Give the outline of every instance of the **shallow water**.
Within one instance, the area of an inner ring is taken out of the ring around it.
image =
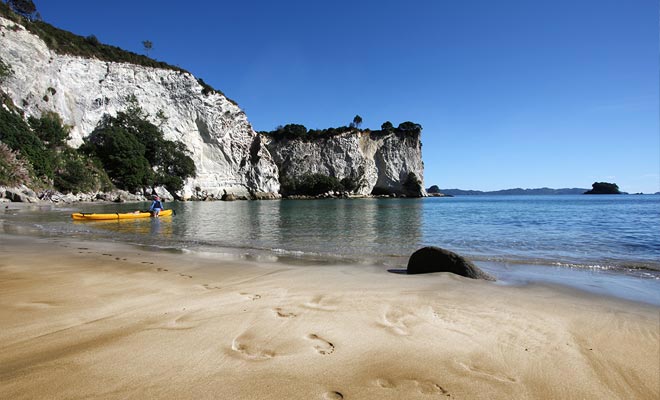
[[[72,212],[124,212],[147,208],[148,203],[28,207],[16,209],[11,205],[0,217],[1,228],[8,233],[26,229],[48,235],[66,235],[87,238],[91,237],[200,252],[237,254],[266,259],[298,259],[307,262],[373,263],[396,268],[405,267],[409,255],[421,246],[434,245],[453,250],[478,262],[495,262],[499,265],[522,266],[514,269],[501,269],[500,276],[514,281],[537,265],[560,267],[560,271],[608,271],[623,276],[660,282],[660,196],[468,196],[448,198],[402,199],[363,199],[278,201],[200,202],[168,203],[178,214],[171,218],[98,222],[73,222],[68,215]],[[560,281],[571,278],[552,272]]]

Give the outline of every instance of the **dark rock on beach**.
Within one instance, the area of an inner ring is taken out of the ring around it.
[[[493,281],[496,279],[483,271],[468,260],[453,252],[438,247],[428,246],[415,251],[411,256],[408,262],[407,269],[407,274],[416,274],[438,272],[449,272],[474,279],[483,279]]]

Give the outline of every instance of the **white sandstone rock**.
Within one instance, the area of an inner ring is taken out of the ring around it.
[[[208,193],[218,196],[224,191],[245,195],[250,191],[275,192],[279,190],[278,171],[268,152],[260,146],[259,136],[254,132],[244,112],[220,93],[202,94],[202,87],[191,74],[124,63],[116,63],[58,54],[50,50],[42,40],[19,25],[13,29],[15,23],[0,17],[0,56],[15,72],[4,82],[3,87],[15,104],[29,115],[39,116],[46,111],[54,111],[62,117],[64,123],[72,127],[69,144],[76,147],[83,143],[83,138],[92,132],[104,114],[115,114],[126,109],[126,97],[133,94],[155,124],[160,124],[155,115],[161,110],[167,118],[162,127],[165,139],[182,141],[189,150],[197,168],[197,177],[186,182],[182,197],[191,197],[197,186]]]

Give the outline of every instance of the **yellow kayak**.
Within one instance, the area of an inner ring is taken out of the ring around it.
[[[70,216],[75,220],[107,220],[126,219],[147,218],[152,217],[152,213],[148,212],[137,211],[130,213],[74,213]],[[171,216],[173,212],[172,208],[165,210],[161,210],[158,216]]]

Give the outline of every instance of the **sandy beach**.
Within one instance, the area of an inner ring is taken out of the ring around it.
[[[310,266],[225,259],[116,244],[2,235],[0,245],[0,399],[160,398],[165,399],[520,399],[657,399],[660,395],[660,311],[658,307],[581,293],[565,288],[534,285],[515,287],[443,274],[409,276],[388,273],[384,268],[365,266]]]

